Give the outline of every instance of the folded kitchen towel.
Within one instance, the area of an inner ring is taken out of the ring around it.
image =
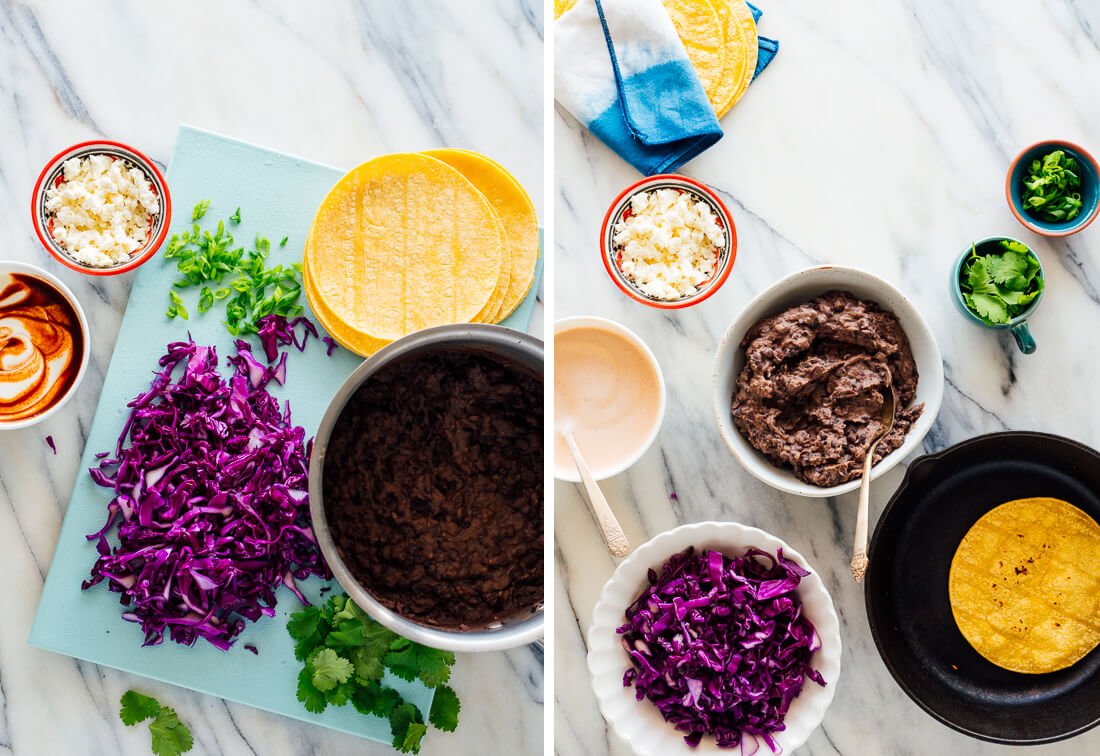
[[[711,105],[661,0],[582,0],[555,23],[555,96],[562,106],[621,157],[645,175],[673,171],[717,142],[723,133]],[[763,70],[778,49],[777,42],[761,39],[756,75]],[[751,8],[755,18],[761,14],[757,8]]]
[[[779,51],[779,41],[772,39],[758,36],[758,51],[757,64],[753,76],[753,80],[769,65]],[[751,3],[746,3],[753,17],[754,22],[758,22],[762,15],[762,11]]]
[[[562,106],[619,155],[645,175],[672,171],[721,139],[722,130],[675,29],[660,0],[582,0],[555,23],[555,95]]]

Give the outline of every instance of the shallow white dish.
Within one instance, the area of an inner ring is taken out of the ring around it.
[[[748,329],[761,319],[805,302],[830,290],[849,291],[857,297],[873,301],[896,315],[910,342],[919,377],[914,403],[925,403],[924,411],[913,425],[901,446],[873,467],[871,477],[873,481],[917,450],[934,423],[942,402],[944,378],[942,356],[932,331],[914,304],[898,289],[886,281],[860,269],[831,265],[823,265],[798,271],[779,280],[751,300],[734,319],[719,345],[715,359],[713,382],[713,409],[721,434],[732,454],[751,475],[777,489],[802,496],[822,498],[836,496],[860,488],[860,478],[833,487],[820,487],[799,480],[791,470],[777,466],[749,444],[733,423],[731,405],[736,379],[746,362],[740,343]]]
[[[636,701],[634,687],[623,687],[623,673],[632,665],[615,630],[623,623],[626,609],[647,585],[647,570],[660,568],[669,557],[689,547],[718,550],[730,555],[743,553],[750,546],[775,554],[780,547],[785,555],[811,572],[802,579],[798,591],[805,615],[814,625],[823,644],[812,656],[812,663],[828,684],[823,688],[807,678],[801,693],[791,705],[784,722],[786,729],[773,735],[783,753],[790,754],[804,742],[822,721],[835,693],[841,667],[841,645],[839,622],[831,597],[819,575],[800,554],[778,538],[756,528],[728,522],[705,522],[680,526],[659,535],[639,547],[619,565],[602,590],[588,634],[588,665],[592,684],[602,714],[616,732],[640,756],[674,756],[678,754],[719,754],[729,756],[738,751],[716,746],[713,736],[705,738],[696,749],[686,745],[682,734],[666,723],[655,705],[647,700]],[[770,753],[763,741],[758,756]]]

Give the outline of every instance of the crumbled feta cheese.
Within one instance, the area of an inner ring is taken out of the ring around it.
[[[630,213],[614,225],[612,242],[619,253],[619,269],[639,290],[656,299],[676,300],[691,296],[713,274],[717,260],[716,249],[725,246],[725,233],[711,207],[688,192],[669,188],[662,188],[635,194],[630,200]]]
[[[68,159],[63,165],[63,182],[47,189],[45,207],[53,222],[51,236],[77,262],[92,267],[109,267],[125,262],[148,241],[153,219],[160,211],[159,201],[147,174],[124,159],[116,159],[104,154],[94,154],[87,157]]]

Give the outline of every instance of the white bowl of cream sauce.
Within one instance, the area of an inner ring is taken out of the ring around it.
[[[555,324],[554,371],[555,428],[572,428],[578,447],[596,480],[603,480],[623,472],[639,460],[656,438],[664,416],[666,401],[665,382],[655,356],[639,336],[621,324],[594,316],[564,318]],[[563,436],[555,431],[554,474],[557,479],[579,483],[580,477]]]

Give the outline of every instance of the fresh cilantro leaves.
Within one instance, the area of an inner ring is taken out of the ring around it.
[[[327,706],[327,701],[324,693],[315,687],[311,681],[313,673],[308,665],[299,672],[297,691],[297,698],[310,713],[321,713]]]
[[[418,753],[421,740],[426,732],[426,726],[418,709],[411,704],[401,703],[393,708],[389,716],[393,738],[392,744],[394,748],[402,752]]]
[[[125,725],[130,726],[154,717],[160,712],[161,706],[156,699],[139,693],[133,690],[128,690],[120,699],[121,706],[119,716]]]
[[[321,619],[321,608],[314,606],[309,606],[300,611],[291,614],[288,621],[288,631],[295,642],[295,656],[300,661],[305,661],[308,655],[324,642],[320,632]]]
[[[314,687],[323,692],[334,690],[339,685],[347,682],[355,671],[352,663],[339,655],[331,648],[322,648],[312,655],[306,666],[312,670],[311,682]]]
[[[1059,223],[1071,221],[1079,215],[1082,209],[1080,189],[1082,185],[1080,165],[1075,158],[1058,149],[1050,152],[1041,158],[1032,161],[1023,180],[1022,201],[1027,212],[1046,222]]]
[[[981,252],[974,245],[960,272],[960,286],[966,306],[981,319],[991,325],[1005,325],[1027,310],[1031,303],[1043,290],[1044,284],[1038,261],[1030,250],[1023,244],[1012,240],[1002,240],[985,244]]]
[[[187,727],[180,722],[176,713],[169,708],[163,706],[161,710],[149,725],[152,739],[152,752],[158,756],[175,756],[190,751],[193,745],[192,735]]]
[[[457,727],[460,704],[456,693],[446,685],[455,659],[453,654],[419,645],[399,636],[373,620],[345,595],[333,595],[321,606],[307,607],[291,615],[287,628],[295,643],[295,657],[304,664],[298,678],[297,698],[309,712],[320,713],[329,705],[340,706],[350,703],[358,712],[390,720],[394,748],[407,753],[417,753],[428,728],[420,711],[382,681],[386,670],[406,681],[418,680],[436,690],[428,721],[439,730],[452,731]]]
[[[460,703],[456,694],[449,686],[443,685],[436,689],[435,695],[430,712],[429,720],[437,728],[444,731],[451,732],[456,729],[458,722],[458,716],[460,709]]]
[[[203,229],[198,222],[205,216],[211,200],[203,200],[196,205],[192,213],[193,223],[191,229],[171,235],[164,254],[165,259],[175,259],[179,278],[172,284],[175,290],[201,286],[197,308],[200,313],[210,310],[216,302],[225,300],[226,324],[228,331],[235,336],[257,332],[259,320],[268,315],[276,314],[291,318],[301,314],[304,308],[298,303],[302,289],[301,263],[267,266],[272,243],[265,237],[258,234],[250,251],[236,244],[233,234],[227,230],[225,221],[219,221],[215,230]],[[172,289],[169,293],[171,303],[166,313],[169,318],[180,317],[187,319],[188,313],[179,294]],[[239,207],[229,219],[231,225],[240,225],[241,219]]]
[[[419,679],[428,687],[438,687],[449,680],[451,667],[455,660],[453,653],[425,647],[402,638],[399,638],[390,645],[390,651],[384,656],[383,661],[386,667],[397,676],[408,681]]]
[[[152,753],[156,756],[178,756],[191,750],[193,743],[193,738],[187,726],[180,722],[174,709],[162,705],[155,699],[129,689],[120,699],[120,718],[126,726],[132,726],[143,721],[150,720],[151,745]]]

